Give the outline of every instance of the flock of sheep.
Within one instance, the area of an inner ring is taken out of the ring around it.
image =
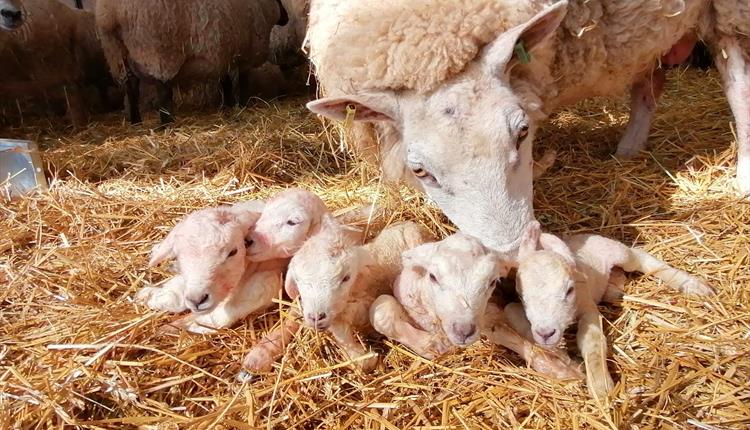
[[[251,95],[251,85],[268,61],[287,71],[305,62],[300,48],[306,27],[307,2],[303,0],[227,0],[166,2],[106,0],[91,1],[71,0],[0,0],[0,92],[7,99],[28,97],[32,95],[61,94],[73,125],[81,126],[87,123],[91,107],[101,110],[121,109],[125,95],[131,123],[141,122],[141,81],[154,87],[162,124],[173,120],[173,87],[178,84],[188,87],[197,82],[220,82],[223,105],[234,106],[238,100],[245,104]]]
[[[243,363],[246,375],[269,370],[300,327],[300,320],[315,330],[327,330],[350,358],[367,369],[378,361],[356,337],[375,331],[402,343],[428,359],[474,343],[481,335],[520,354],[536,370],[558,377],[581,377],[576,363],[557,347],[567,326],[578,321],[578,345],[585,364],[588,387],[594,396],[605,396],[614,385],[606,367],[606,348],[597,303],[621,295],[625,272],[636,271],[652,275],[676,290],[704,296],[713,292],[704,282],[643,252],[599,236],[585,235],[562,239],[543,232],[534,217],[532,141],[539,124],[557,109],[591,96],[612,96],[631,89],[631,116],[616,155],[634,157],[644,146],[666,76],[664,67],[684,62],[699,38],[710,48],[736,121],[738,188],[744,194],[750,193],[750,2],[738,0],[458,0],[447,1],[313,0],[309,3],[277,0],[196,0],[192,1],[98,0],[93,15],[50,0],[0,0],[0,55],[15,53],[19,69],[3,68],[2,85],[14,78],[21,92],[63,85],[74,121],[81,120],[83,104],[76,94],[83,84],[109,85],[101,70],[104,57],[112,80],[125,86],[131,122],[138,122],[140,81],[155,83],[162,122],[172,121],[172,85],[193,79],[220,81],[225,104],[234,104],[232,72],[238,72],[240,101],[246,100],[247,73],[269,60],[293,66],[304,42],[324,98],[308,103],[311,112],[352,123],[349,141],[379,163],[386,179],[402,179],[426,193],[462,232],[437,242],[411,222],[391,225],[363,246],[363,233],[330,213],[318,196],[292,188],[266,202],[256,201],[205,209],[186,216],[153,251],[151,265],[176,258],[176,275],[161,287],[146,286],[137,298],[151,308],[173,312],[193,311],[174,325],[203,334],[269,309],[283,287],[291,299],[299,299],[302,314],[285,321],[251,349]],[[498,280],[514,274],[520,303],[500,304],[491,297]],[[276,31],[286,31],[275,50],[271,45]],[[35,19],[48,34],[33,30]]]

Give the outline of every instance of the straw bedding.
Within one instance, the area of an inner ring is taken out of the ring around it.
[[[707,301],[674,293],[652,280],[633,276],[623,301],[603,308],[610,347],[610,368],[618,385],[609,405],[591,401],[581,381],[556,382],[534,373],[510,352],[484,342],[431,363],[385,340],[371,340],[385,358],[379,370],[366,376],[347,364],[325,336],[305,330],[289,348],[275,371],[243,386],[233,380],[245,351],[289,310],[289,303],[279,302],[279,311],[213,336],[161,334],[156,328],[176,317],[154,313],[133,304],[131,298],[144,283],[161,281],[169,275],[165,268],[146,270],[148,251],[184,213],[204,206],[269,195],[292,184],[315,190],[333,208],[340,209],[377,199],[389,208],[387,220],[415,219],[442,235],[453,229],[434,207],[407,189],[385,188],[370,169],[340,150],[337,134],[306,113],[302,99],[257,106],[228,114],[181,112],[180,126],[163,132],[129,126],[115,115],[74,134],[59,123],[27,120],[24,128],[2,130],[3,137],[25,137],[40,141],[53,183],[50,193],[1,205],[0,232],[0,428],[61,428],[67,425],[85,428],[261,428],[472,429],[476,428],[639,429],[741,429],[750,427],[750,226],[750,205],[736,198],[732,184],[734,157],[731,117],[715,73],[674,72],[651,135],[650,152],[631,162],[619,162],[610,157],[627,117],[626,102],[589,101],[556,116],[544,130],[535,152],[550,146],[558,151],[558,162],[536,185],[536,214],[547,228],[555,232],[592,231],[642,246],[674,265],[706,278],[720,293]]]

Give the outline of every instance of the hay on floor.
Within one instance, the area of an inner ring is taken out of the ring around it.
[[[26,137],[40,142],[53,182],[50,193],[0,205],[0,428],[61,428],[67,425],[88,428],[260,428],[473,429],[477,428],[642,429],[742,429],[750,427],[750,204],[737,198],[732,182],[735,156],[730,114],[715,73],[673,72],[651,135],[649,151],[631,162],[621,162],[610,157],[627,117],[626,102],[589,101],[555,116],[537,141],[535,153],[554,147],[559,154],[556,164],[536,185],[536,213],[545,226],[555,233],[593,231],[646,248],[670,263],[707,279],[720,293],[708,300],[680,295],[649,279],[633,277],[623,302],[603,308],[610,347],[610,368],[617,385],[609,405],[591,401],[582,382],[556,382],[535,373],[508,351],[484,342],[431,363],[388,341],[374,342],[385,358],[379,370],[367,376],[347,365],[326,336],[303,331],[273,372],[244,387],[233,380],[247,349],[279,320],[277,311],[213,336],[157,334],[156,327],[176,317],[154,313],[132,303],[131,298],[145,283],[163,280],[167,272],[146,269],[149,250],[183,214],[204,206],[266,196],[294,184],[316,191],[335,210],[377,200],[389,208],[389,222],[401,219],[418,220],[442,236],[454,230],[443,216],[417,193],[384,187],[371,170],[339,150],[336,136],[302,108],[304,99],[268,104],[230,113],[179,114],[179,126],[163,132],[128,125],[117,115],[102,119],[77,133],[43,119],[0,132],[5,137]]]

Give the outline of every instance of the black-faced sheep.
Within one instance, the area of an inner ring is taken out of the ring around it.
[[[96,7],[96,22],[106,57],[113,75],[121,82],[125,82],[128,95],[131,123],[141,122],[139,107],[139,80],[156,82],[162,124],[172,121],[172,84],[181,82],[212,79],[221,80],[225,104],[232,104],[230,71],[236,66],[240,72],[240,87],[241,99],[245,96],[244,76],[250,68],[261,65],[268,57],[270,32],[273,26],[286,24],[287,15],[279,0],[217,0],[209,2],[198,0],[188,0],[180,2],[154,2],[146,0],[98,0]]]

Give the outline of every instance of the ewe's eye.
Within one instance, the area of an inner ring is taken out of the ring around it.
[[[517,149],[519,149],[521,145],[525,140],[529,133],[529,125],[524,123],[520,127],[517,136],[517,140],[516,145]]]
[[[286,224],[286,225],[291,226],[295,226],[301,223],[300,221],[296,220],[288,220]]]
[[[341,282],[342,284],[348,282],[351,278],[352,277],[348,274],[342,278]]]
[[[574,285],[572,285],[567,289],[566,294],[566,298],[570,298],[573,294],[575,291]]]
[[[435,275],[431,273],[430,272],[429,277],[432,282],[437,284],[438,282],[438,281]]]
[[[429,185],[433,185],[433,186],[437,185],[437,181],[435,177],[423,168],[419,167],[417,168],[412,168],[413,174],[422,181]]]
[[[236,248],[229,252],[227,258],[230,258],[234,256],[238,253],[238,248],[237,250]]]

